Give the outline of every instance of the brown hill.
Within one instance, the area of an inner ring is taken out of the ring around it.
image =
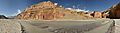
[[[60,18],[64,16],[64,13],[62,13],[62,9],[64,8],[60,7],[56,6],[58,5],[53,5],[55,4],[49,1],[45,2],[42,2],[38,4],[32,5],[31,7],[27,8],[26,9],[26,10],[18,15],[17,16],[18,19],[43,19],[47,20]]]
[[[120,19],[120,3],[116,4],[118,5],[113,5],[111,8],[106,11],[107,12],[109,12],[109,16],[108,17],[112,19]]]
[[[83,12],[77,12],[66,9],[63,7],[59,7],[61,6],[56,5],[53,3],[49,1],[45,2],[43,2],[30,6],[32,7],[27,8],[21,13],[19,15],[18,14],[16,18],[19,19],[40,19],[45,20],[58,19],[74,19],[78,18],[79,19],[81,17],[82,18],[86,18],[84,17],[83,14],[86,14]],[[81,15],[83,16],[81,16],[79,15]]]

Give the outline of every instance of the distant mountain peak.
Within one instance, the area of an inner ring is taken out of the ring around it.
[[[0,15],[0,19],[8,19],[6,16],[2,15]]]

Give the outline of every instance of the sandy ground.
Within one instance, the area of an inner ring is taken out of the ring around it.
[[[10,20],[0,20],[0,33],[22,33],[21,28],[21,26],[18,22]]]
[[[115,33],[120,33],[120,19],[114,19],[115,23]]]
[[[9,20],[11,19],[5,20],[7,19],[2,19],[0,20],[0,24],[1,26],[0,27],[2,27],[4,28],[0,28],[0,30],[5,30],[3,31],[5,32],[1,31],[0,33],[106,33],[109,31],[110,27],[113,22],[112,20],[46,20],[48,21],[42,20],[17,20],[13,19]],[[3,23],[10,24],[8,25],[4,25]],[[3,27],[5,26],[7,26],[7,27]],[[8,22],[10,23],[5,23]],[[10,30],[12,31],[7,31]]]

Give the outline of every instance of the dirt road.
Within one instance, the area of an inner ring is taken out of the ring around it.
[[[56,20],[50,21],[45,21],[31,20],[7,20],[5,19],[3,20],[4,19],[0,20],[1,26],[0,27],[5,26],[6,26],[8,27],[0,28],[0,30],[5,30],[4,32],[2,31],[0,33],[7,33],[5,32],[9,33],[12,32],[12,33],[16,32],[14,33],[104,33],[108,32],[112,23],[112,21],[110,20],[62,20],[54,21]],[[10,30],[14,30],[12,31],[6,31],[8,30],[4,28],[8,28]],[[8,25],[4,25],[3,23],[10,24]],[[8,22],[10,23],[5,23]],[[11,23],[12,22],[14,23]],[[17,32],[18,31],[20,32]]]
[[[120,19],[114,19],[115,23],[115,33],[120,33]]]

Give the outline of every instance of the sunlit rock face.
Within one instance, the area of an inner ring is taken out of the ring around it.
[[[91,15],[95,18],[102,18],[102,12],[93,12]]]
[[[112,19],[120,19],[120,3],[118,3],[118,4],[113,6],[109,9],[106,11],[109,11],[109,16],[108,17]]]
[[[64,8],[60,7],[49,1],[45,2],[43,2],[33,5],[32,6],[25,9],[22,13],[18,14],[16,18],[19,19],[41,19],[48,20],[62,18],[64,15],[64,13],[62,13]]]
[[[45,2],[43,2],[36,4],[35,4],[27,8],[22,12],[16,16],[16,19],[28,19],[26,20],[31,19],[44,20],[52,20],[63,19],[61,20],[66,19],[86,19],[90,16],[86,15],[86,12],[82,11],[76,12],[78,11],[72,10],[70,10],[65,8],[58,5],[56,4],[58,3],[53,3],[49,1]]]
[[[0,19],[9,19],[3,15],[0,15]]]

